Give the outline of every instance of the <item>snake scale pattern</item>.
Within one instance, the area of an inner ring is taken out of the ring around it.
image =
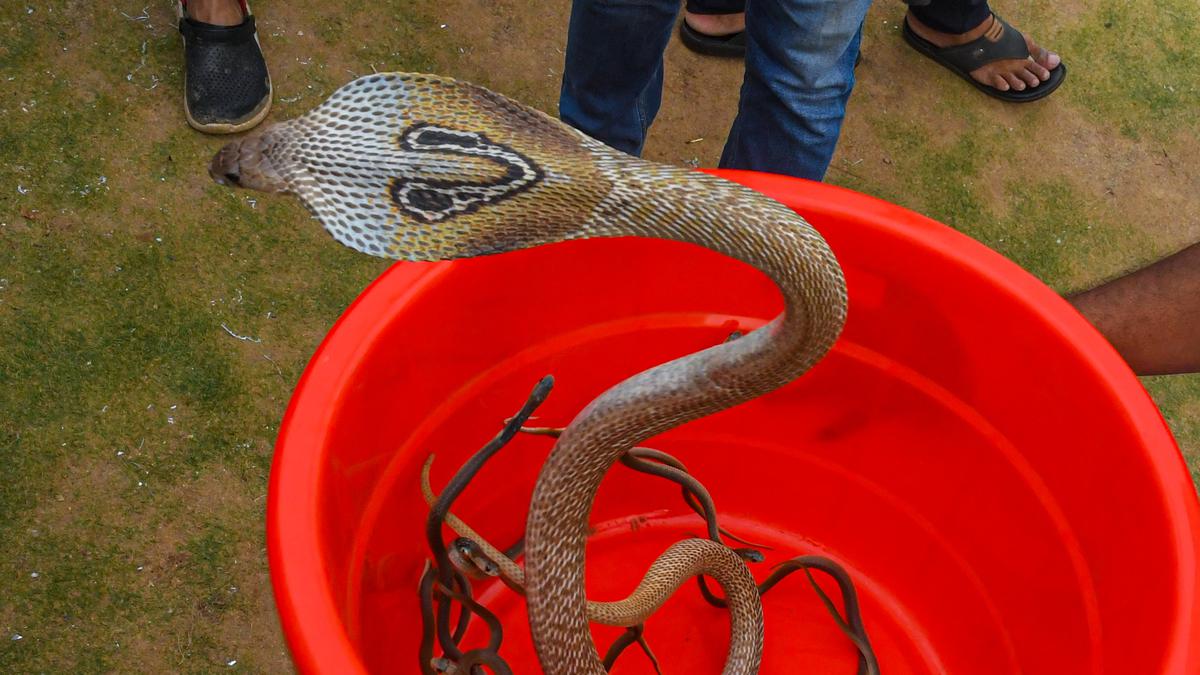
[[[589,632],[584,556],[591,505],[603,476],[625,451],[658,433],[770,392],[803,374],[829,350],[845,323],[846,293],[840,266],[820,234],[788,208],[747,188],[699,172],[653,163],[618,152],[546,115],[477,86],[437,76],[413,74],[377,74],[350,82],[309,113],[229,144],[214,157],[209,173],[220,183],[299,196],[338,242],[364,253],[404,260],[442,260],[501,253],[570,239],[631,236],[676,240],[701,245],[759,268],[780,287],[785,311],[769,324],[737,340],[679,358],[633,376],[593,400],[565,430],[539,474],[527,519],[526,580],[530,628],[543,671],[554,675],[605,672]],[[750,571],[730,549],[707,540],[687,539],[668,548],[633,595],[649,615],[683,580],[702,572],[717,578],[730,601],[731,637],[725,673],[757,673],[762,651],[762,609]]]

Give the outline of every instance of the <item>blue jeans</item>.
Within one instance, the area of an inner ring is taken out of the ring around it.
[[[746,70],[738,109],[719,166],[757,170],[821,180],[831,160],[854,81],[854,63],[860,46],[862,23],[871,0],[749,0],[746,16],[747,32]],[[679,0],[573,0],[560,102],[560,116],[565,122],[618,149],[640,155],[647,131],[660,107],[663,82],[663,55],[680,7]]]

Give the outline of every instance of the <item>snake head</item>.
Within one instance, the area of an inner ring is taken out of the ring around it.
[[[219,184],[275,193],[287,191],[287,184],[275,169],[267,151],[271,145],[272,132],[275,124],[261,132],[228,143],[214,156],[209,167],[209,175]]]
[[[364,76],[341,87],[323,103],[300,117],[279,123],[227,145],[213,158],[209,173],[220,184],[297,196],[338,242],[363,253],[402,260],[444,260],[498,253],[579,237],[609,190],[610,181],[598,168],[597,157],[613,151],[552,118],[479,87],[431,75],[393,73]]]

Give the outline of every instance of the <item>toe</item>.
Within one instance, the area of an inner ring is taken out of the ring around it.
[[[1041,67],[1047,70],[1052,70],[1058,66],[1061,62],[1061,57],[1056,53],[1041,47],[1036,44],[1026,36],[1026,40],[1028,51],[1035,62]]]
[[[1040,58],[1036,61],[1048,70],[1052,70],[1057,67],[1061,62],[1061,57],[1056,53],[1042,49],[1040,54]]]
[[[992,75],[990,84],[996,89],[1000,91],[1009,91],[1010,86],[1007,80],[999,74]]]
[[[1036,61],[1030,60],[1026,65],[1026,70],[1041,81],[1045,81],[1049,79],[1050,75],[1050,71]]]
[[[1003,77],[1014,91],[1024,91],[1027,87],[1026,83],[1015,74],[1010,72],[1003,73]]]
[[[1044,78],[1040,78],[1031,68],[1022,68],[1017,72],[1018,77],[1029,87],[1035,87],[1041,84]]]

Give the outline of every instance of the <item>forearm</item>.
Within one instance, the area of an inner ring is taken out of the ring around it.
[[[1085,292],[1068,298],[1075,306],[1113,345],[1138,375],[1200,372],[1200,244],[1195,244],[1154,264]]]

